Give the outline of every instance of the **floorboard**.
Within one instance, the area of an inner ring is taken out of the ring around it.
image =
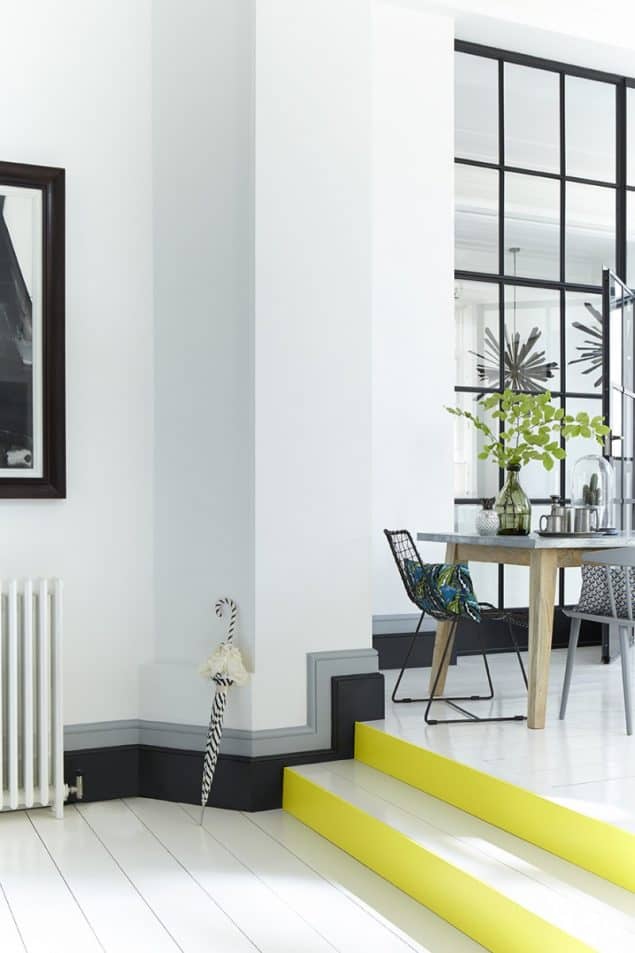
[[[68,884],[107,953],[134,953],[141,949],[151,949],[157,953],[178,953],[179,947],[131,881],[79,812],[74,807],[67,807],[63,823],[58,822],[50,812],[41,810],[28,812],[30,819],[65,880]]]
[[[3,889],[0,889],[0,936],[2,953],[25,953],[26,949],[6,897]]]
[[[28,953],[68,953],[69,941],[83,953],[103,953],[103,948],[75,898],[54,863],[25,812],[12,812],[0,815],[0,884],[19,929]],[[4,936],[1,949],[4,953]]]
[[[183,953],[210,953],[212,938],[216,948],[224,953],[254,953],[258,948],[208,895],[185,868],[176,860],[128,807],[121,800],[80,806],[79,811],[136,887]]]
[[[262,953],[333,953],[333,948],[316,929],[304,920],[232,852],[221,844],[208,830],[199,826],[192,817],[177,805],[142,799],[133,799],[128,802],[131,809],[170,853],[185,867],[200,886],[232,919],[253,941]]]

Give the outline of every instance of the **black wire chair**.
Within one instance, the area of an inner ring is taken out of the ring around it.
[[[477,632],[489,688],[489,695],[449,696],[436,696],[437,689],[448,654],[454,642],[459,620],[454,614],[430,611],[420,604],[409,573],[406,568],[406,560],[424,566],[409,530],[384,530],[384,532],[408,597],[422,612],[391,696],[393,703],[427,702],[424,718],[427,724],[517,721],[527,720],[525,715],[480,717],[456,703],[464,701],[491,701],[495,694],[485,645],[479,625]],[[420,631],[426,612],[439,621],[449,621],[452,625],[450,636],[447,640],[434,679],[430,696],[421,698],[397,697],[397,692]],[[526,689],[528,683],[525,669],[513,626],[514,620],[510,614],[496,608],[488,603],[479,603],[482,622],[504,621],[517,657]],[[453,719],[431,719],[429,715],[432,702],[443,701],[466,717]]]

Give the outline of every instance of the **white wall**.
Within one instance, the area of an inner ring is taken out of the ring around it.
[[[224,632],[212,617],[213,600],[226,593],[237,599],[242,611],[241,644],[254,675],[249,687],[233,694],[227,727],[269,729],[306,722],[306,652],[370,647],[370,73],[370,0],[260,0],[256,6],[246,0],[187,0],[176,18],[171,1],[154,3],[155,394],[157,419],[155,465],[157,661],[143,672],[143,717],[199,723],[207,716],[209,688],[194,678],[195,667]]]
[[[452,32],[450,19],[371,0],[260,0],[256,5],[189,0],[177,21],[167,0],[154,7],[156,363],[156,483],[158,663],[147,671],[144,717],[199,722],[205,709],[205,686],[191,686],[193,668],[220,634],[209,614],[213,599],[225,591],[238,599],[243,610],[242,644],[255,671],[250,686],[235,694],[226,723],[232,728],[277,729],[306,721],[306,652],[370,647],[372,612],[401,611],[404,603],[381,532],[385,524],[452,526],[452,429],[442,407],[453,398],[452,262]],[[183,156],[191,156],[191,174],[173,195],[173,170]],[[174,315],[188,314],[187,339]]]
[[[253,665],[253,544],[253,422],[252,305],[253,237],[252,141],[253,7],[251,0],[187,0],[176,7],[172,0],[154,0],[153,9],[155,336],[155,413],[156,417],[155,484],[157,660],[168,664],[165,693],[151,671],[144,691],[153,707],[142,714],[171,720],[179,710],[188,721],[190,694],[204,710],[209,701],[209,687],[196,677],[196,668],[226,632],[213,613],[215,599],[226,594],[238,600],[242,615],[241,646]],[[250,727],[248,693],[242,691],[232,701],[226,724]]]
[[[455,18],[457,38],[500,48],[629,76],[633,74],[633,61],[635,14],[631,0],[607,0],[603,3],[593,0],[534,0],[530,4],[524,0],[410,0],[417,8],[447,13]]]
[[[373,330],[373,613],[381,615],[411,611],[382,532],[384,527],[447,531],[453,528],[453,425],[443,406],[454,402],[453,231],[453,26],[451,18],[421,12],[408,5],[378,0],[373,18]],[[423,547],[421,551],[438,559],[439,547]]]
[[[256,677],[253,684],[254,724],[261,729],[305,722],[307,651],[369,647],[371,642],[370,568],[371,459],[370,134],[371,74],[370,0],[258,0],[256,7],[255,263],[256,461]],[[284,690],[280,689],[280,666],[284,665]]]
[[[60,575],[66,582],[65,671],[67,724],[138,716],[138,666],[150,655],[153,626],[152,567],[152,318],[150,2],[113,3],[108,0],[65,0],[62,4],[30,0],[3,7],[3,51],[0,65],[1,159],[65,167],[67,171],[67,293],[68,501],[0,501],[1,575]]]

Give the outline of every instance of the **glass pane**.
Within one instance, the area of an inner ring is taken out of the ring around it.
[[[623,470],[623,491],[625,499],[633,499],[635,494],[635,489],[633,483],[633,459],[628,459],[624,461]]]
[[[455,156],[460,157],[498,163],[498,61],[489,58],[456,52],[455,57]]]
[[[615,87],[611,84],[570,76],[565,76],[565,119],[566,173],[570,176],[616,182],[616,134]]]
[[[634,313],[635,301],[632,298],[625,300],[623,318],[624,322],[623,333],[623,386],[627,389],[633,391],[635,382],[633,362],[634,360]]]
[[[551,179],[514,173],[506,173],[505,181],[505,273],[509,275],[517,274],[521,276],[555,280],[559,280],[560,214],[559,182]]]
[[[567,568],[565,571],[564,604],[567,606],[573,606],[578,603],[581,589],[581,570],[578,568]]]
[[[2,232],[2,252],[0,267],[0,474],[4,478],[14,475],[33,477],[42,475],[43,453],[42,419],[43,351],[43,318],[42,191],[19,186],[1,185],[0,190],[0,224]]]
[[[499,390],[500,384],[500,365],[497,351],[499,318],[499,291],[497,285],[481,282],[467,282],[458,279],[455,284],[455,324],[456,380],[463,386],[482,386]]]
[[[478,455],[488,440],[481,432],[476,430],[471,423],[463,418],[454,418],[455,426],[455,449],[454,466],[455,482],[454,497],[477,499],[496,496],[498,492],[498,476],[499,468],[492,460],[479,460]],[[468,410],[486,422],[496,435],[498,432],[498,422],[491,417],[491,413],[485,413],[478,405],[477,394],[465,393],[457,393],[455,397],[456,406],[464,410]]]
[[[520,475],[520,482],[527,495],[532,499],[548,499],[551,495],[560,493],[560,467],[556,464],[551,472],[545,469],[541,461],[533,461],[522,468]],[[534,507],[532,507],[532,531],[538,530],[538,525]]]
[[[633,400],[630,396],[624,395],[623,402],[623,438],[622,447],[623,459],[628,460],[633,460],[634,429],[634,418],[633,413],[634,405]]]
[[[578,437],[570,440],[566,443],[566,454],[565,465],[566,479],[565,483],[567,496],[571,497],[572,489],[572,476],[575,464],[581,457],[588,455],[602,455],[602,446],[593,438],[586,438]],[[566,413],[575,417],[580,412],[586,412],[591,417],[602,414],[602,403],[600,399],[582,398],[571,398],[566,399]]]
[[[627,184],[635,186],[635,89],[629,87],[626,91],[627,101]]]
[[[633,504],[621,502],[633,499],[633,460],[626,460],[614,460],[615,471],[616,501],[613,507],[613,525],[628,531],[633,529]]]
[[[635,286],[635,192],[627,191],[626,196],[627,217],[626,224],[626,247],[627,269],[627,283],[629,287]]]
[[[612,436],[621,438],[623,437],[622,418],[622,393],[621,389],[612,387],[609,395],[610,403],[610,423]],[[615,457],[622,457],[622,439],[616,439],[612,441],[612,451]]]
[[[567,281],[596,285],[602,285],[602,267],[615,268],[615,223],[616,219],[615,190],[569,182],[566,186],[566,277]]]
[[[505,84],[504,94],[505,112],[505,165],[556,173],[560,171],[559,126],[559,75],[549,71],[506,63],[504,68]]]
[[[498,189],[499,173],[495,170],[459,164],[455,164],[455,267],[459,270],[499,274],[498,250]]]
[[[565,300],[566,313],[565,324],[567,365],[566,370],[566,386],[568,391],[579,392],[600,393],[602,384],[603,364],[602,302],[601,295],[596,295],[574,292],[567,292]]]
[[[627,504],[622,506],[623,514],[623,524],[622,529],[626,532],[630,534],[633,528],[633,506]]]
[[[505,566],[504,577],[504,606],[509,609],[518,609],[527,608],[529,603],[529,567],[511,566]],[[539,515],[536,507],[532,507],[532,531],[536,531],[539,524]]]
[[[610,382],[620,387],[622,386],[622,350],[623,316],[622,286],[620,282],[614,281],[611,286],[610,334],[609,344]]]
[[[558,291],[517,286],[506,286],[505,291],[505,386],[515,390],[535,392],[560,389],[559,363],[560,357],[560,297]]]

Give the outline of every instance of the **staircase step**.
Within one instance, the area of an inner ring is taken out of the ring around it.
[[[440,800],[367,766],[348,761],[285,769],[284,808],[291,814],[494,953],[570,953],[593,950],[603,953],[620,953],[635,950],[635,904],[631,895]]]
[[[367,724],[357,723],[355,734],[355,759],[362,763],[466,812],[629,891],[635,891],[635,834],[572,809],[540,795],[397,737]]]

